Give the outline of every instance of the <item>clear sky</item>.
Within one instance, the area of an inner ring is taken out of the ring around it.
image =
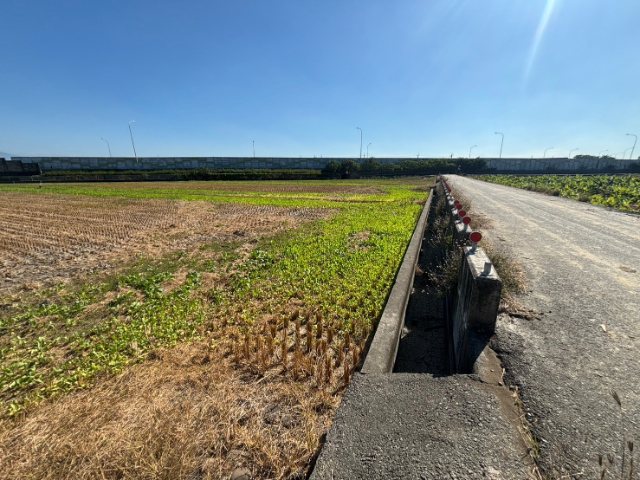
[[[550,146],[549,156],[567,156],[570,149],[579,148],[574,154],[619,153],[634,144],[630,133],[640,134],[640,0],[233,0],[175,1],[0,0],[0,151],[23,156],[108,156],[106,138],[114,156],[133,156],[127,123],[131,120],[138,156],[251,156],[253,140],[257,156],[359,156],[361,126],[365,153],[368,143],[370,156],[467,156],[474,144],[473,156],[496,157],[501,144],[496,131],[505,133],[504,157],[540,155]]]

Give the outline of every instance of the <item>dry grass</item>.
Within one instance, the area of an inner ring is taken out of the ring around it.
[[[297,226],[303,222],[325,217],[332,213],[326,210],[302,208],[290,209],[278,207],[179,201],[159,199],[98,198],[85,196],[8,193],[0,192],[0,269],[0,291],[24,285],[35,285],[77,277],[97,268],[111,268],[111,264],[118,264],[137,254],[158,257],[169,251],[192,248],[196,245],[222,239],[246,240]]]
[[[196,478],[201,479],[226,478],[235,467],[248,467],[256,478],[304,478],[321,436],[327,429],[340,397],[327,389],[317,389],[309,382],[293,382],[276,367],[259,376],[237,367],[223,355],[224,348],[214,348],[202,342],[181,345],[173,349],[154,352],[147,361],[114,378],[105,378],[90,389],[72,394],[56,402],[48,402],[17,424],[7,419],[0,426],[0,478],[56,479],[61,478],[122,478],[157,479]]]

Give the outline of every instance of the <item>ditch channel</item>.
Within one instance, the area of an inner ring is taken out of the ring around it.
[[[411,292],[409,298],[394,368],[394,373],[423,373],[438,376],[448,375],[452,373],[448,363],[450,343],[445,312],[445,299],[440,288],[428,274],[438,270],[447,252],[437,246],[438,210],[439,195],[434,192],[423,235]]]
[[[470,363],[474,374],[455,372],[452,352],[454,348],[452,322],[446,319],[454,301],[441,293],[456,287],[449,274],[461,268],[462,259],[448,253],[457,251],[451,233],[444,190],[440,184],[433,192],[418,223],[361,371],[355,374],[344,396],[310,476],[311,480],[347,478],[360,479],[418,478],[431,479],[456,478],[519,478],[531,478],[536,467],[530,460],[521,430],[519,416],[508,390],[502,383],[500,362],[485,344],[480,347],[481,355],[471,355],[477,362]]]

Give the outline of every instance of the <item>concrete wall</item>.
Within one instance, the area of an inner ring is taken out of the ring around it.
[[[455,206],[455,201],[445,180],[441,178],[436,187],[439,195],[447,195],[447,213],[450,219],[450,226],[455,248],[462,248],[462,259],[457,288],[449,302],[447,319],[450,345],[449,354],[450,369],[459,373],[467,373],[473,371],[477,360],[483,349],[477,346],[494,333],[502,290],[502,282],[490,260],[482,248],[472,247],[469,238],[471,231],[463,226]]]
[[[288,158],[214,157],[140,157],[136,163],[136,158],[116,157],[13,157],[13,160],[19,160],[25,163],[40,163],[42,171],[59,170],[137,170],[190,169],[202,168],[223,169],[277,169],[281,168],[302,169],[322,169],[330,161],[334,160],[340,162],[345,158]],[[531,159],[487,158],[488,167],[499,171],[542,172],[552,171],[577,172],[607,167],[619,170],[627,169],[631,163],[638,162],[633,160],[569,159],[563,158]],[[375,158],[382,163],[395,163],[405,160],[415,160],[415,158]]]
[[[214,169],[323,169],[327,163],[333,160],[340,162],[345,158],[294,158],[208,157],[140,157],[136,163],[136,158],[120,157],[14,157],[15,160],[20,160],[26,163],[40,163],[43,171],[61,170],[152,170],[209,168]],[[383,163],[397,161],[402,159],[376,159]]]
[[[587,170],[595,170],[605,168],[617,170],[623,170],[628,169],[631,164],[640,162],[636,160],[592,159],[547,158],[545,159],[535,158],[531,159],[513,158],[507,158],[497,159],[487,159],[488,168],[494,168],[500,171],[539,172],[567,171],[576,172]]]
[[[464,252],[452,317],[452,339],[455,367],[455,371],[463,373],[471,371],[476,355],[470,345],[472,335],[481,336],[491,336],[494,332],[502,289],[502,282],[486,254],[480,247],[474,250],[470,247],[464,247]]]

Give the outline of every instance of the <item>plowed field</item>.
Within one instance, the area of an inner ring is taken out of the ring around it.
[[[280,207],[233,204],[213,204],[209,202],[192,202],[157,199],[99,198],[84,196],[10,193],[0,192],[0,291],[26,284],[30,288],[52,280],[58,281],[75,277],[98,268],[108,268],[110,263],[119,263],[138,254],[159,256],[168,251],[180,249],[188,249],[196,245],[217,240],[231,239],[244,241],[298,225],[305,221],[326,217],[330,212],[320,209],[298,208],[289,209]]]

